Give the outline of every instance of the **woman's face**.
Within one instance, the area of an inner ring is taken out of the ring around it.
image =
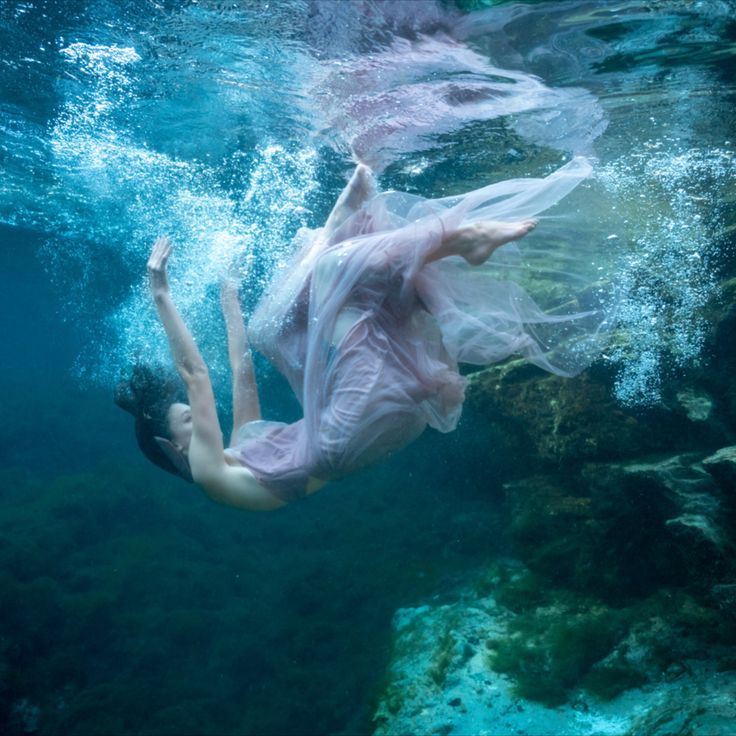
[[[182,403],[174,403],[169,408],[167,415],[167,420],[171,441],[176,445],[180,447],[185,454],[188,452],[192,434],[192,415],[190,406]]]

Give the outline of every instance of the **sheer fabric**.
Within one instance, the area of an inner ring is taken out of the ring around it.
[[[249,322],[252,342],[286,377],[303,407],[304,418],[294,423],[257,422],[243,427],[235,453],[238,460],[252,470],[257,479],[284,501],[304,496],[309,478],[337,479],[408,444],[428,425],[445,433],[455,428],[461,412],[466,380],[458,373],[458,362],[487,365],[517,354],[548,371],[569,377],[587,366],[599,350],[601,330],[607,325],[606,314],[599,306],[581,309],[579,300],[551,313],[540,306],[521,284],[533,269],[542,282],[552,280],[573,298],[588,285],[576,282],[574,273],[545,270],[530,236],[528,255],[514,243],[501,247],[482,267],[473,267],[457,256],[426,263],[446,234],[463,224],[484,220],[517,220],[534,216],[555,205],[592,172],[588,160],[578,157],[545,178],[504,181],[458,196],[434,200],[396,192],[378,193],[328,237],[322,230],[300,232],[300,248],[289,266],[274,281]]]

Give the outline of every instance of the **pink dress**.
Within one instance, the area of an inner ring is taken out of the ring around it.
[[[293,424],[257,421],[241,427],[234,455],[266,487],[285,502],[304,496],[310,478],[334,480],[406,446],[428,425],[444,433],[454,429],[460,416],[466,380],[458,373],[458,362],[487,365],[516,354],[558,375],[573,375],[588,365],[599,349],[598,335],[606,324],[606,314],[598,308],[547,314],[512,277],[524,273],[525,263],[516,243],[500,247],[486,265],[472,268],[460,256],[424,263],[439,246],[444,232],[478,220],[517,220],[533,216],[557,203],[591,172],[588,160],[577,158],[544,179],[522,179],[498,183],[460,196],[433,200],[395,192],[376,195],[326,240],[321,230],[301,232],[302,244],[290,265],[273,282],[249,324],[252,342],[285,375],[304,409],[304,418]]]

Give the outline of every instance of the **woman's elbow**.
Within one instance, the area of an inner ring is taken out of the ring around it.
[[[178,366],[178,371],[181,377],[188,389],[192,389],[202,385],[210,385],[209,373],[206,365],[202,360],[193,362],[187,361]]]

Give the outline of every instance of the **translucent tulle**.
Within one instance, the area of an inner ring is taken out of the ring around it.
[[[487,365],[517,354],[548,371],[567,376],[580,372],[597,354],[608,315],[591,297],[590,283],[575,274],[575,257],[549,246],[546,250],[542,224],[535,235],[498,249],[485,265],[475,268],[457,256],[426,263],[442,242],[443,235],[464,224],[482,220],[517,220],[534,216],[555,205],[591,173],[589,161],[578,157],[546,178],[504,181],[458,196],[433,200],[391,191],[375,196],[328,237],[323,230],[301,232],[302,245],[290,265],[275,279],[250,322],[251,341],[286,377],[303,407],[304,419],[289,425],[264,421],[243,429],[236,455],[271,490],[286,501],[304,494],[310,477],[333,480],[403,447],[428,425],[446,433],[456,426],[463,402],[465,379],[458,373],[458,362]],[[542,295],[538,304],[523,284]],[[569,268],[560,268],[560,258],[569,260]],[[559,236],[551,226],[551,241]]]

